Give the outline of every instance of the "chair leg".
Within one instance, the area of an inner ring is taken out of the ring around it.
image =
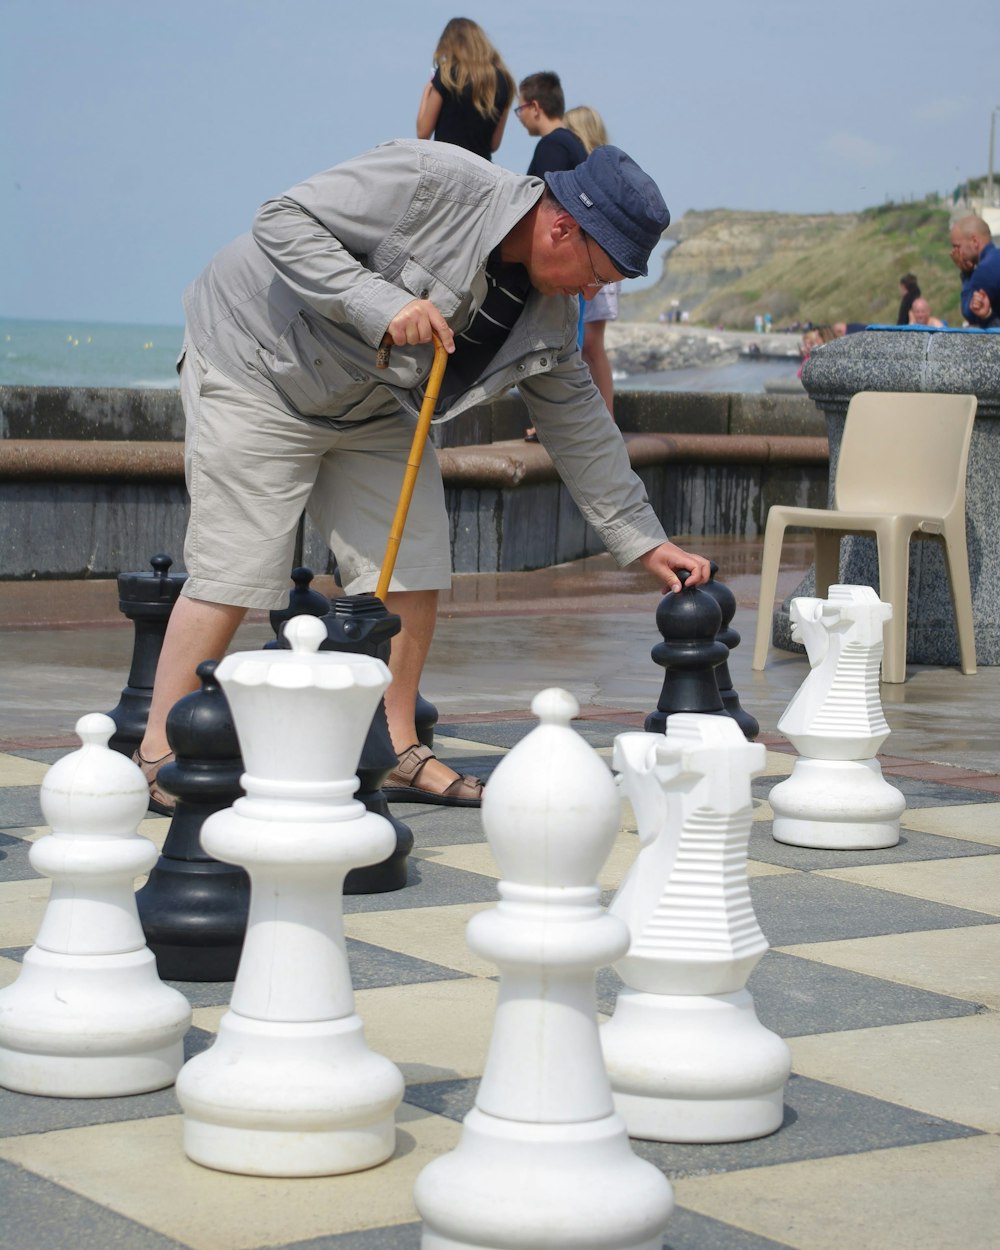
[[[964,675],[974,675],[976,671],[976,658],[974,622],[967,548],[964,530],[965,520],[963,515],[950,533],[946,527],[943,545],[955,617],[961,670]]]
[[[885,625],[882,681],[889,684],[905,683],[906,677],[906,661],[909,561],[909,536],[890,535],[880,531],[877,535],[878,560],[881,600],[892,605],[893,615]]]
[[[773,610],[785,525],[783,521],[769,513],[765,529],[756,629],[752,662],[752,670],[761,671],[765,668],[772,629]]]
[[[842,535],[841,531],[817,527],[814,531],[816,598],[827,599],[830,585],[839,584],[840,574],[840,542]]]

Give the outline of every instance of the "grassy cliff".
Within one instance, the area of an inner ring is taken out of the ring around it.
[[[854,214],[801,215],[720,210],[688,213],[668,230],[666,238],[674,243],[664,259],[663,276],[655,286],[622,297],[620,314],[624,320],[652,321],[678,299],[694,323],[752,330],[755,314],[770,312],[776,327],[793,321],[895,323],[899,302],[899,276],[913,271],[934,314],[952,325],[962,325],[959,303],[960,278],[949,256],[949,210],[942,202],[932,200],[900,205],[891,204]]]

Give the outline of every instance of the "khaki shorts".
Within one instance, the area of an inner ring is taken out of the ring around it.
[[[356,426],[334,430],[299,419],[234,383],[187,346],[181,369],[181,394],[186,420],[185,473],[191,504],[184,553],[188,577],[182,593],[198,600],[270,610],[285,605],[299,521],[304,509],[334,551],[346,593],[375,590],[417,420],[406,413],[360,422]],[[429,443],[425,450],[390,585],[391,590],[435,590],[451,585],[449,531],[438,461]]]

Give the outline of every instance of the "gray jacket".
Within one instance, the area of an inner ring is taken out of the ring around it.
[[[204,357],[242,386],[310,421],[339,423],[405,410],[417,414],[433,354],[431,346],[394,347],[389,370],[375,370],[375,352],[392,317],[416,297],[432,301],[455,331],[467,326],[486,293],[485,265],[489,254],[542,195],[542,181],[513,173],[449,144],[399,139],[306,180],[259,210],[251,231],[221,251],[184,294],[188,337]],[[532,292],[517,324],[482,376],[436,420],[448,419],[517,385],[559,472],[581,510],[622,565],[666,539],[641,483],[632,471],[623,442],[577,350],[577,300]]]

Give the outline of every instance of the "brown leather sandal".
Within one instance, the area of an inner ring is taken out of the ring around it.
[[[159,771],[162,765],[172,762],[175,758],[174,752],[169,751],[157,760],[146,760],[137,748],[132,757],[132,761],[139,766],[147,782],[149,789],[149,810],[159,815],[173,816],[176,804],[176,800],[158,785],[157,780]]]
[[[424,766],[429,760],[438,758],[431,749],[421,744],[414,744],[400,754],[397,765],[388,776],[382,788],[388,801],[426,803],[462,807],[480,807],[485,783],[470,775],[461,775],[442,792],[436,792],[419,787],[416,783]]]

